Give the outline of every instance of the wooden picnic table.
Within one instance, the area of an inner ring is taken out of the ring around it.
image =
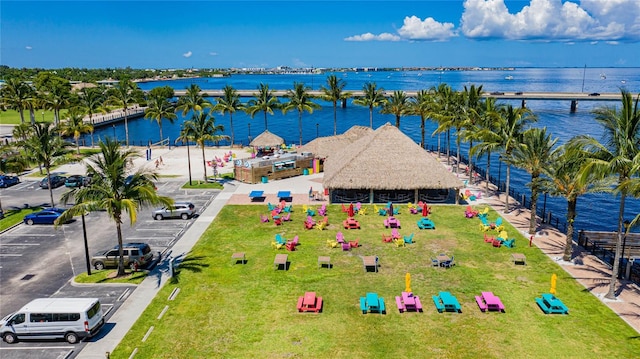
[[[363,259],[363,265],[365,272],[367,271],[367,267],[374,267],[375,272],[378,272],[378,257],[376,256],[364,256]]]
[[[275,268],[277,271],[280,267],[281,264],[285,270],[286,270],[288,255],[286,254],[276,254],[274,262]]]
[[[439,254],[436,258],[438,261],[438,265],[441,265],[443,263],[451,260],[449,256],[445,254]]]
[[[524,254],[520,253],[514,253],[512,254],[511,255],[511,260],[512,260],[514,264],[521,263],[524,265],[526,265],[526,257]]]
[[[320,268],[324,265],[328,266],[327,267],[327,268],[331,268],[330,257],[328,256],[319,256],[318,259],[318,267],[320,267]]]
[[[239,261],[243,263],[241,264],[244,264],[246,260],[246,257],[244,252],[236,252],[232,254],[232,260],[234,264],[237,264]]]

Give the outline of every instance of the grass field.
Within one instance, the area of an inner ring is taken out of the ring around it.
[[[19,112],[14,110],[8,110],[6,111],[0,111],[0,123],[5,124],[12,124],[16,125],[21,123]],[[53,122],[54,118],[53,111],[45,110],[44,113],[41,109],[36,112],[35,118],[36,122]],[[29,111],[25,110],[24,113],[24,119],[25,123],[30,123],[30,118]],[[67,112],[65,110],[63,113]]]
[[[431,217],[436,224],[436,230],[417,230],[418,215],[410,215],[404,205],[398,217],[402,224],[401,235],[414,234],[415,243],[402,247],[382,242],[380,235],[391,232],[382,225],[384,217],[371,214],[357,217],[363,228],[359,230],[343,230],[339,223],[346,217],[339,206],[329,206],[329,230],[303,230],[304,217],[301,206],[295,206],[291,221],[277,227],[272,223],[261,223],[258,215],[267,213],[266,206],[226,205],[180,266],[174,281],[165,286],[110,357],[127,359],[137,347],[136,358],[429,358],[565,358],[603,357],[630,358],[640,354],[640,340],[638,334],[536,247],[528,247],[528,241],[507,223],[507,232],[516,239],[516,248],[495,248],[483,241],[478,219],[465,219],[462,206],[435,206]],[[569,308],[569,315],[544,315],[533,299],[549,291],[552,273],[558,274],[557,295]],[[413,293],[421,298],[424,313],[398,313],[394,298],[404,290],[406,272],[411,274]],[[462,313],[437,313],[430,297],[440,291],[450,291],[462,305]],[[506,313],[482,313],[473,299],[482,291],[490,291],[500,297],[506,308]],[[358,300],[368,292],[377,292],[387,302],[387,315],[361,313]],[[297,313],[296,300],[307,291],[314,291],[325,300],[321,314]],[[295,252],[273,249],[270,244],[277,232],[289,239],[299,235],[300,244]],[[325,241],[334,239],[340,230],[348,241],[359,238],[361,246],[350,251],[328,248]],[[430,258],[442,252],[455,256],[457,265],[450,269],[432,267]],[[364,272],[361,258],[365,255],[377,255],[380,259],[379,273]],[[289,270],[275,270],[273,260],[276,253],[289,254]],[[513,252],[525,253],[528,265],[515,265],[509,260]],[[231,259],[232,252],[246,252],[247,264],[233,264]],[[322,255],[330,256],[333,268],[317,268],[317,258]],[[175,300],[167,300],[174,288],[181,289]],[[145,341],[141,341],[151,326],[155,328]],[[497,214],[491,210],[488,218],[495,221]],[[166,305],[169,309],[158,319]]]
[[[0,231],[3,231],[17,224],[22,222],[25,215],[35,212],[39,211],[43,208],[39,207],[30,207],[32,208],[12,209],[4,208],[4,218],[0,219]]]

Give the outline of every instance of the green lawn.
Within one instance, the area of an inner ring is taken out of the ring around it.
[[[0,231],[10,228],[10,227],[23,221],[24,216],[30,213],[35,212],[42,209],[39,207],[31,207],[33,208],[19,209],[10,209],[4,208],[4,218],[0,219]]]
[[[640,353],[640,342],[638,334],[545,255],[507,224],[507,230],[516,240],[517,248],[495,248],[484,242],[476,219],[465,219],[463,206],[435,206],[431,217],[436,224],[437,230],[418,231],[416,223],[420,216],[409,215],[405,205],[401,209],[402,235],[414,234],[415,243],[402,248],[382,241],[381,234],[391,232],[382,225],[383,217],[371,214],[357,217],[361,222],[362,230],[343,230],[339,224],[346,216],[337,205],[329,208],[329,230],[303,230],[304,216],[300,206],[294,207],[293,221],[276,228],[273,223],[261,223],[258,215],[267,213],[266,206],[226,205],[181,265],[173,282],[166,285],[110,357],[127,359],[136,347],[136,358],[431,358],[567,358],[602,357],[631,358]],[[552,273],[558,274],[557,295],[569,308],[570,315],[544,315],[533,299],[549,290]],[[406,272],[411,274],[413,292],[421,298],[425,313],[397,313],[394,297],[404,290]],[[473,297],[482,291],[493,291],[507,307],[505,314],[480,312]],[[431,297],[443,289],[457,297],[462,306],[462,314],[436,312]],[[387,302],[387,315],[361,313],[358,299],[367,292],[377,292]],[[296,300],[306,291],[314,291],[325,300],[321,314],[297,313]],[[326,241],[335,239],[337,231],[342,231],[347,240],[360,239],[361,247],[345,252],[327,247]],[[273,249],[270,244],[277,232],[289,239],[299,235],[300,245],[295,252]],[[455,255],[457,265],[450,269],[431,267],[430,258],[442,252]],[[379,273],[363,272],[362,255],[379,255],[381,267]],[[273,259],[276,253],[288,253],[290,266],[287,271],[274,271]],[[514,266],[509,256],[516,251],[526,254],[528,266]],[[330,254],[333,269],[317,268],[317,257]],[[247,264],[232,264],[231,253],[240,251],[247,253]],[[174,288],[181,288],[175,300],[167,300]],[[155,328],[146,341],[141,342],[151,325]],[[170,307],[161,319],[156,319],[166,306]],[[488,219],[495,220],[497,214],[491,211]]]
[[[20,115],[18,111],[14,110],[8,110],[4,111],[0,111],[0,123],[5,124],[12,124],[16,125],[21,123]],[[53,122],[54,116],[53,111],[45,110],[44,113],[44,122]],[[35,120],[38,122],[43,122],[43,110],[37,110],[35,116]],[[25,123],[30,123],[30,118],[29,111],[25,109],[24,114],[24,119]],[[66,110],[63,110],[63,113],[66,113]]]

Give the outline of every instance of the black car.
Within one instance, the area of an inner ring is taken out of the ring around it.
[[[18,177],[16,176],[0,175],[0,188],[5,188],[19,183],[20,181]]]
[[[504,92],[494,91],[495,92],[491,92],[491,95],[504,95]]]
[[[55,175],[51,175],[51,186],[52,188],[56,188],[61,186],[64,185],[67,178],[65,176]],[[41,180],[39,186],[44,189],[48,189],[48,178],[46,177]]]
[[[600,96],[600,93],[594,92],[595,93],[590,93],[589,96]]]
[[[86,177],[79,175],[72,175],[67,178],[65,182],[65,187],[73,188],[76,187],[80,187],[85,186],[89,184],[89,180],[88,177]]]

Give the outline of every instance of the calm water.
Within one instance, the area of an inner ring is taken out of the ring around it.
[[[361,72],[335,73],[345,81],[347,90],[360,90],[366,82],[373,82],[388,91],[396,90],[415,91],[446,83],[458,91],[471,84],[482,85],[485,92],[500,91],[545,91],[598,93],[619,92],[622,87],[634,93],[640,93],[640,68],[609,68],[605,69],[577,68],[556,69],[525,68],[512,71],[459,71]],[[575,114],[569,112],[570,101],[528,101],[527,106],[539,117],[535,126],[545,127],[562,142],[578,134],[587,134],[599,138],[602,129],[594,121],[590,110],[603,106],[620,106],[619,102],[581,101]],[[168,85],[178,90],[184,89],[192,83],[196,83],[204,90],[222,89],[227,83],[237,89],[254,89],[262,82],[277,90],[288,90],[297,81],[317,90],[324,84],[329,73],[322,74],[278,75],[235,75],[230,77],[152,82],[138,84],[142,89],[148,90],[154,87]],[[602,230],[616,230],[618,200],[612,195],[599,194],[581,197],[578,201],[577,229]],[[333,135],[333,109],[330,103],[316,101],[323,106],[312,114],[303,113],[303,142],[307,142],[319,136]],[[297,112],[293,111],[285,115],[279,112],[268,116],[268,127],[270,131],[284,138],[287,143],[299,143],[299,132]],[[233,117],[235,141],[247,144],[249,140],[265,130],[263,114],[258,114],[252,119],[244,113],[238,113]],[[349,101],[346,109],[339,108],[337,116],[337,132],[342,133],[354,125],[369,125],[369,109],[354,105]],[[138,145],[158,141],[159,135],[157,124],[145,119],[129,121],[130,141]],[[420,141],[420,122],[418,117],[401,117],[400,129],[416,142]],[[511,186],[520,193],[529,193],[526,185],[530,179],[528,173],[512,168]],[[546,209],[562,219],[565,215],[566,203],[563,199],[547,197]],[[120,125],[98,128],[94,134],[99,137],[109,136],[124,139],[124,125]],[[177,137],[183,118],[178,113],[178,118],[173,124],[163,121],[163,134],[172,140]],[[625,217],[630,219],[640,212],[640,200],[627,201]],[[382,115],[375,110],[373,120],[375,129],[387,122],[394,123],[396,119],[391,115]],[[505,180],[505,166],[498,166],[498,160],[492,160],[491,175]],[[428,146],[437,144],[437,137],[430,137],[436,126],[428,121],[426,131]],[[225,126],[225,134],[230,135],[229,116],[216,115],[216,123]],[[519,107],[520,101],[502,101]],[[487,162],[480,160],[478,164],[482,166]],[[539,207],[544,206],[541,197]]]

